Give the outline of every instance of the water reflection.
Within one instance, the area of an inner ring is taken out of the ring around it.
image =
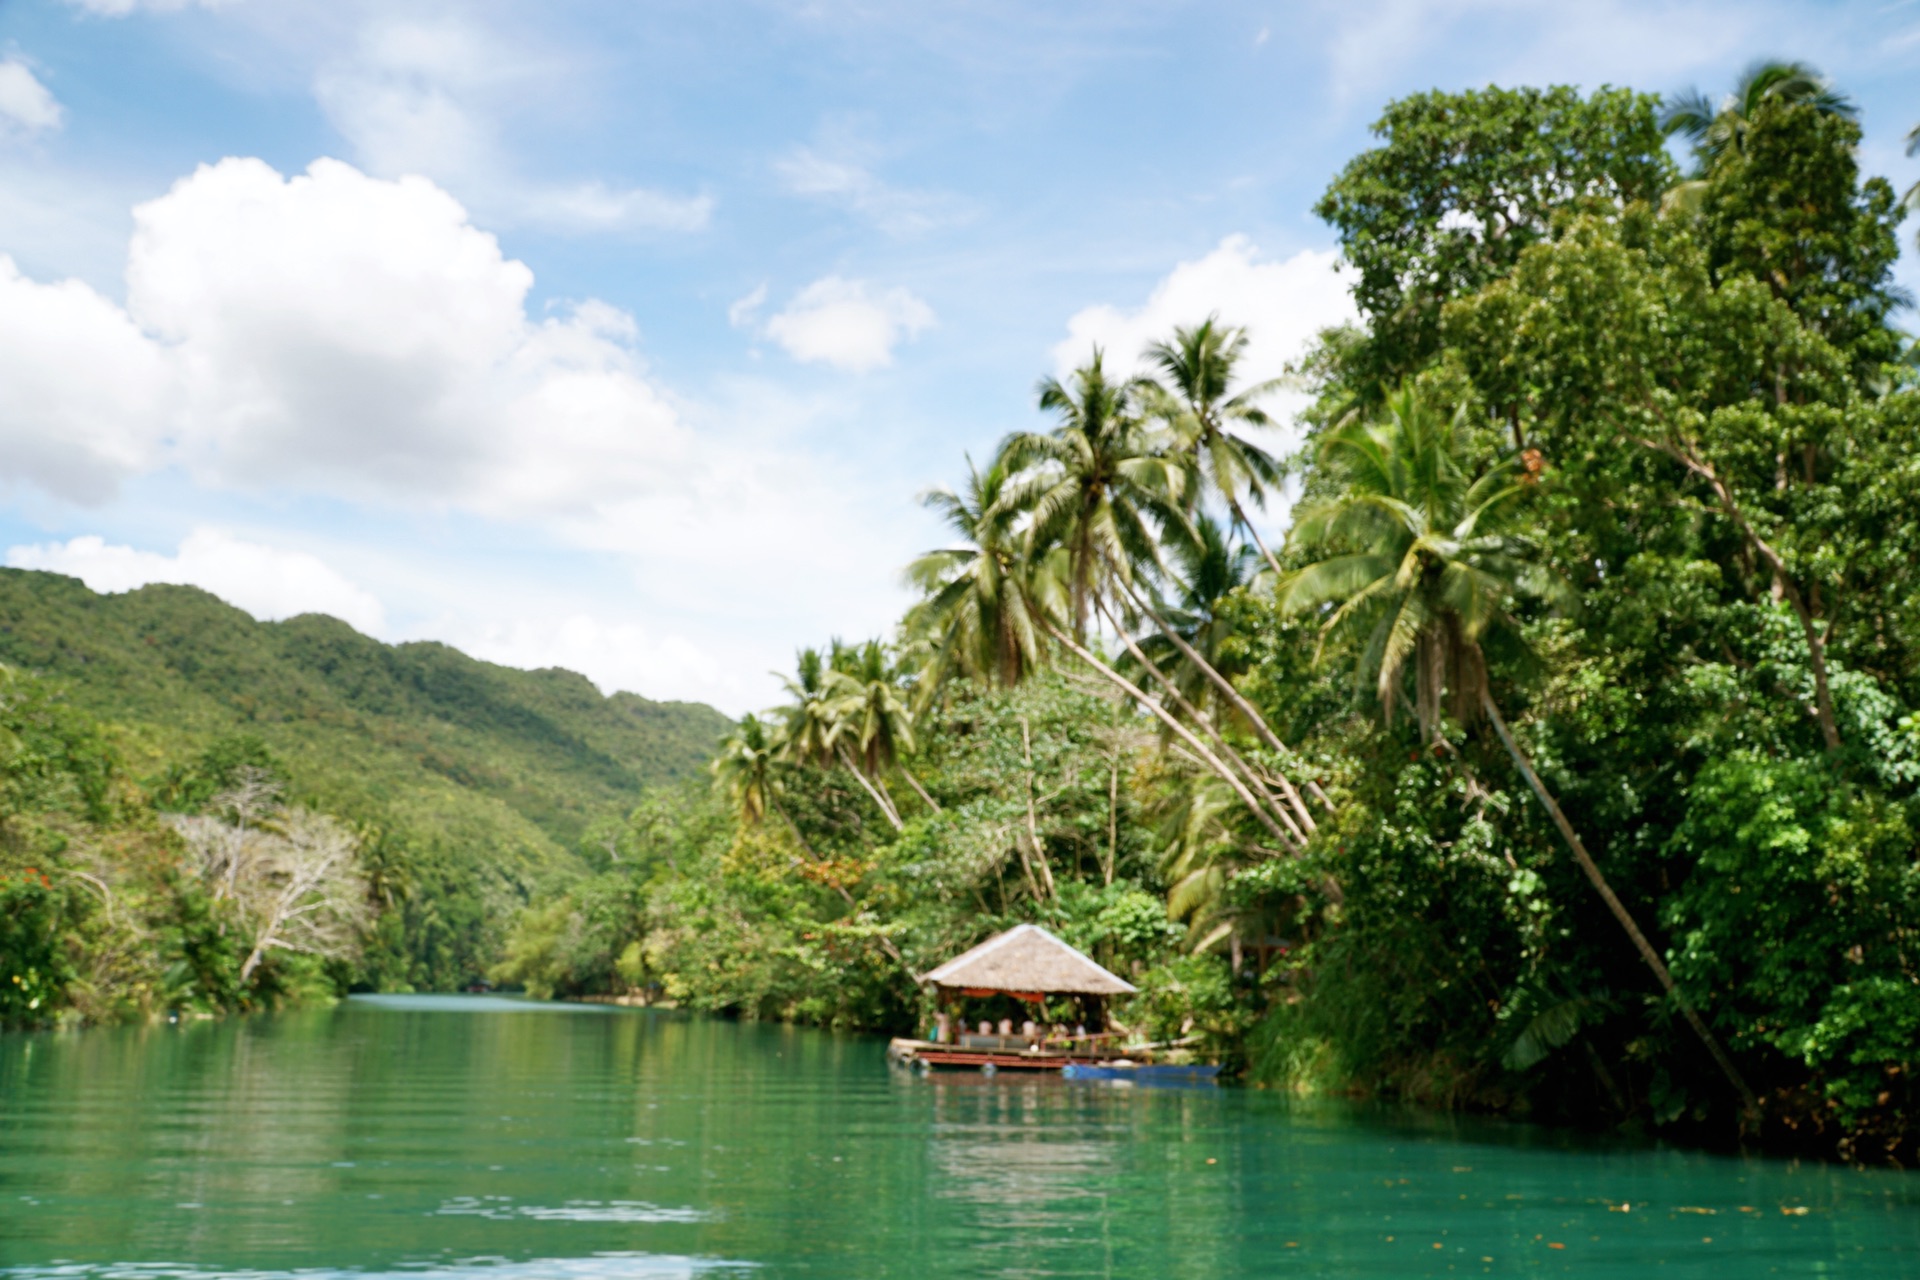
[[[1512,1126],[1374,1115],[1238,1090],[1125,1090],[1034,1076],[889,1073],[879,1040],[643,1012],[411,997],[223,1024],[0,1038],[0,1279],[201,1280],[431,1276],[459,1280],[638,1280],[759,1268],[757,1274],[851,1277],[1094,1276],[1194,1277],[1563,1274],[1638,1279],[1656,1265],[1672,1275],[1920,1275],[1920,1184],[1913,1177],[1579,1141]]]

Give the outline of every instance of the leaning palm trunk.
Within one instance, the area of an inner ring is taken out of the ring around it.
[[[1758,1100],[1693,1005],[1678,988],[1662,958],[1645,937],[1584,846],[1552,794],[1547,789],[1511,733],[1489,691],[1483,686],[1480,692],[1481,706],[1513,761],[1547,811],[1587,878],[1631,939],[1637,951],[1678,1007],[1717,1065],[1741,1097],[1747,1119],[1759,1118]]]
[[[1229,701],[1249,722],[1266,745],[1284,757],[1288,753],[1284,746],[1256,708],[1215,668],[1186,641],[1146,600],[1122,579],[1115,579],[1120,581],[1130,600],[1153,622],[1156,627]],[[1297,824],[1310,835],[1317,827],[1298,791],[1282,772],[1275,771],[1274,778],[1297,819]]]
[[[1096,656],[1050,624],[1045,624],[1046,633],[1120,689],[1174,732],[1206,767],[1229,785],[1247,808],[1289,853],[1303,852],[1300,844],[1274,820],[1243,781],[1176,717],[1170,714],[1161,704]]]
[[[904,824],[898,812],[885,792],[861,770],[844,745],[840,744],[837,751],[840,762],[855,778],[882,811],[896,831],[903,829]]]
[[[1249,766],[1220,733],[1210,718],[1187,698],[1172,679],[1147,657],[1111,614],[1106,615],[1132,656],[1174,702],[1175,706],[1206,734],[1221,758],[1238,772],[1265,804],[1269,811],[1287,827],[1301,845],[1305,846],[1309,836],[1270,791],[1262,774]]]
[[[1239,526],[1245,530],[1278,580],[1285,576],[1275,556],[1249,520],[1237,499],[1229,493],[1228,503],[1232,516]]]
[[[902,775],[916,794],[927,806],[934,813],[941,813],[941,807],[931,796],[917,778],[905,764],[896,760],[896,765]]]

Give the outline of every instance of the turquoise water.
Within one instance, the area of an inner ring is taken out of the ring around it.
[[[649,1012],[548,1006],[485,998],[395,997],[228,1023],[0,1037],[0,1276],[280,1280],[397,1276],[476,1280],[636,1280],[699,1276],[1357,1277],[1474,1275],[1895,1277],[1920,1275],[1920,1177],[1583,1142],[1525,1127],[1405,1120],[1234,1089],[1153,1090],[967,1073],[922,1078],[888,1070],[880,1040]]]

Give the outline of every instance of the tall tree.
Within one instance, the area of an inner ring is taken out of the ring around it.
[[[1898,256],[1897,224],[1904,213],[1889,182],[1877,177],[1862,181],[1856,153],[1861,134],[1852,105],[1803,64],[1766,64],[1755,69],[1702,137],[1698,230],[1717,279],[1741,274],[1762,282],[1807,325],[1849,356],[1851,376],[1863,387],[1875,384],[1898,347],[1886,318],[1906,297],[1892,286],[1892,268]],[[1782,375],[1768,389],[1780,403],[1788,397]]]
[[[895,767],[929,808],[937,813],[940,808],[900,759],[915,750],[913,716],[889,666],[886,650],[878,641],[869,641],[862,646],[837,647],[829,682],[833,693],[832,712],[835,737],[851,749],[851,767],[864,772],[892,806],[891,796],[886,793],[885,770]]]
[[[777,744],[760,715],[750,713],[742,718],[723,740],[709,767],[717,789],[725,795],[741,821],[752,825],[761,821],[769,809],[776,804],[774,769],[777,756]]]
[[[1550,238],[1555,219],[1578,209],[1618,210],[1636,201],[1655,201],[1674,174],[1656,118],[1657,97],[1604,87],[1588,96],[1563,87],[1417,93],[1390,103],[1372,130],[1382,142],[1349,162],[1316,205],[1316,213],[1333,225],[1356,277],[1353,291],[1368,330],[1343,344],[1337,370],[1348,395],[1375,404],[1399,378],[1422,367],[1439,350],[1441,308],[1450,300],[1478,289],[1504,275],[1527,247]]]
[[[1390,398],[1381,422],[1351,421],[1322,441],[1319,458],[1337,487],[1299,513],[1292,536],[1300,552],[1321,555],[1286,581],[1282,603],[1293,612],[1324,610],[1323,643],[1343,644],[1358,654],[1357,677],[1370,683],[1389,722],[1412,667],[1415,709],[1423,739],[1437,741],[1444,699],[1461,723],[1485,714],[1517,769],[1543,804],[1582,871],[1738,1093],[1749,1116],[1757,1115],[1757,1102],[1730,1059],[1609,883],[1509,728],[1492,694],[1482,640],[1510,620],[1509,602],[1524,595],[1559,603],[1569,597],[1568,589],[1535,561],[1530,544],[1512,531],[1512,516],[1525,487],[1516,477],[1516,458],[1473,474],[1465,407],[1446,415],[1409,388]]]
[[[1685,137],[1694,145],[1698,176],[1705,176],[1724,156],[1744,150],[1754,122],[1769,106],[1805,105],[1817,112],[1851,120],[1858,116],[1854,104],[1807,63],[1764,58],[1750,65],[1731,92],[1715,103],[1697,88],[1663,100],[1658,122],[1665,133]]]
[[[1242,495],[1264,508],[1267,490],[1280,484],[1280,466],[1268,452],[1239,432],[1247,427],[1266,428],[1274,424],[1257,402],[1280,384],[1277,379],[1235,389],[1235,373],[1249,343],[1245,330],[1221,325],[1216,314],[1195,327],[1176,327],[1171,342],[1154,342],[1145,353],[1157,376],[1142,389],[1148,411],[1168,423],[1197,483],[1189,488],[1189,501],[1197,502],[1211,491],[1227,505],[1235,529],[1250,538],[1277,577],[1280,566],[1242,507]]]
[[[1184,526],[1189,475],[1172,450],[1173,441],[1141,415],[1130,385],[1108,378],[1100,349],[1095,348],[1089,363],[1073,372],[1066,385],[1049,376],[1039,384],[1039,405],[1058,419],[1052,432],[1017,432],[1002,442],[999,461],[1012,477],[1001,501],[1025,518],[1025,559],[1033,564],[1057,546],[1066,552],[1070,627],[1076,641],[1084,642],[1096,599],[1109,572],[1125,572],[1134,564],[1159,562],[1159,531]]]
[[[956,674],[1009,688],[1045,662],[1045,642],[1032,608],[1059,612],[1058,558],[1025,559],[1016,524],[1021,513],[1004,501],[1009,477],[1004,460],[998,458],[983,471],[968,461],[969,479],[963,493],[940,487],[923,493],[921,503],[940,513],[962,542],[925,553],[908,566],[904,578],[923,595],[906,616],[906,634],[930,645],[929,660],[919,676],[919,693],[923,706],[949,675]]]
[[[843,733],[842,714],[845,705],[844,690],[817,649],[800,650],[795,677],[783,679],[791,701],[779,711],[783,719],[780,753],[792,763],[821,768],[845,767],[897,831],[904,823],[888,795],[857,765]]]
[[[1166,599],[1156,600],[1156,614],[1171,635],[1155,630],[1139,639],[1140,649],[1172,676],[1184,695],[1198,705],[1224,709],[1228,717],[1239,713],[1211,681],[1202,664],[1230,680],[1241,669],[1226,653],[1231,628],[1218,612],[1228,597],[1252,584],[1261,558],[1253,547],[1233,542],[1218,522],[1202,514],[1193,519],[1195,538],[1170,546],[1168,554],[1172,571],[1166,581]]]

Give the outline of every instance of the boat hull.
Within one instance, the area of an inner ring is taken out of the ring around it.
[[[1070,1065],[1091,1065],[1101,1060],[1089,1055],[1050,1051],[1028,1052],[968,1048],[897,1038],[889,1043],[888,1058],[901,1065],[951,1069],[980,1069],[991,1066],[997,1070],[1032,1071],[1059,1071]]]

